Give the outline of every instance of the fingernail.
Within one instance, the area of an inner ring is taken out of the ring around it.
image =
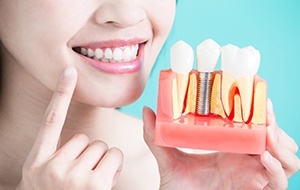
[[[62,78],[62,79],[68,81],[66,80],[71,80],[75,77],[76,73],[76,69],[74,67],[70,66],[66,68],[63,73]]]
[[[265,154],[267,160],[269,161],[273,161],[274,158],[273,158],[271,154],[267,151]]]
[[[267,110],[273,111],[273,105],[271,100],[270,99],[269,97],[268,100],[267,98],[268,104],[267,105],[269,109]]]

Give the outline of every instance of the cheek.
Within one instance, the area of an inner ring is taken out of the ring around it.
[[[64,67],[69,64],[66,55],[70,53],[70,48],[66,46],[68,42],[90,17],[94,9],[93,0],[89,4],[79,1],[81,3],[76,3],[72,0],[66,0],[62,1],[54,0],[42,0],[44,1],[36,0],[21,1],[17,0],[5,0],[0,2],[1,7],[0,10],[1,20],[0,30],[1,40],[5,47],[10,53],[14,60],[35,78],[49,88],[53,89],[58,78],[59,74]],[[44,73],[44,75],[39,75],[39,73]]]
[[[176,1],[175,0],[171,0],[161,1],[157,0],[151,4],[155,4],[159,6],[148,6],[151,7],[149,11],[150,18],[154,27],[154,33],[161,35],[166,38],[170,31],[175,17],[176,3]]]

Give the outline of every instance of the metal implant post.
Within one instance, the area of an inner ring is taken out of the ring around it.
[[[208,115],[210,112],[211,99],[212,83],[212,76],[213,76],[211,72],[199,72],[199,79],[197,95],[197,99],[196,110],[197,114],[204,115]]]

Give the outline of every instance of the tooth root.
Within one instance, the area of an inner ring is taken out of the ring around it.
[[[189,76],[188,74],[182,74],[176,73],[177,83],[178,102],[179,108],[179,110],[182,114],[184,103],[185,97],[187,89],[188,84]]]
[[[172,92],[173,108],[173,119],[177,119],[181,116],[181,112],[179,110],[178,97],[177,82],[176,76],[173,80],[172,85]]]
[[[211,113],[219,115],[224,118],[226,117],[224,111],[221,100],[221,75],[218,73],[216,73],[214,77],[212,85],[211,106]]]
[[[241,100],[240,95],[236,94],[234,96],[234,116],[233,121],[239,122],[243,122],[242,113],[241,104]]]
[[[192,73],[189,78],[188,90],[187,95],[185,112],[183,113],[195,113],[196,107],[197,90],[197,77],[195,73]]]
[[[241,100],[242,111],[243,121],[246,122],[249,120],[249,115],[250,117],[252,103],[253,91],[254,76],[246,76],[248,77],[243,77],[237,80],[237,82],[240,94]]]
[[[251,123],[258,124],[265,124],[266,122],[266,109],[267,91],[267,87],[265,83],[263,82],[257,82],[256,86],[255,87],[254,97],[253,116],[251,122]]]
[[[236,84],[235,83],[236,79],[231,75],[225,72],[222,72],[222,82],[221,93],[221,97],[223,108],[227,116],[229,116],[233,109],[233,103],[234,93],[236,93],[232,90]]]

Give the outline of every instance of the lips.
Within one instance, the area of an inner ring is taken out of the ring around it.
[[[117,74],[123,74],[135,72],[139,71],[142,67],[143,63],[144,50],[145,42],[140,43],[136,42],[127,42],[121,41],[123,42],[119,42],[101,43],[103,44],[94,43],[82,46],[77,46],[72,49],[80,56],[83,61],[96,69],[106,73]]]

